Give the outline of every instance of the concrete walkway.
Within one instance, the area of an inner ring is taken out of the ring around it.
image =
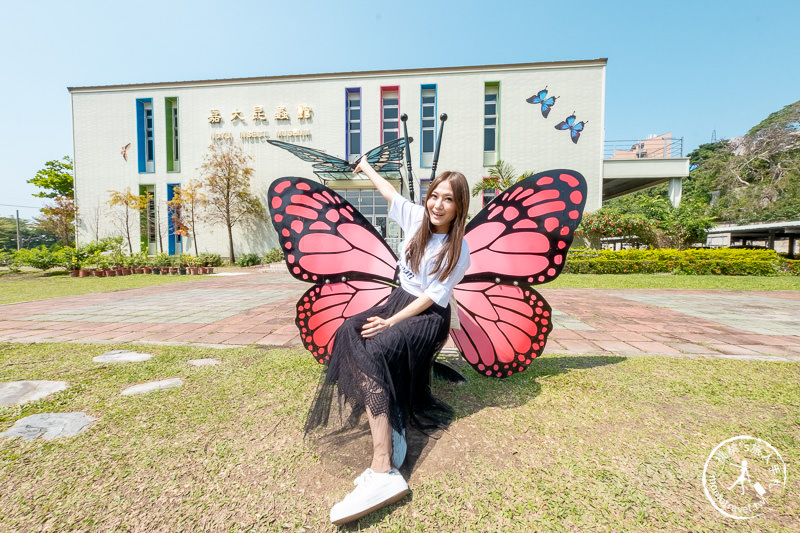
[[[294,303],[310,285],[294,280],[285,272],[252,272],[243,275],[211,277],[202,280],[114,292],[56,298],[0,306],[0,341],[25,342],[66,341],[117,343],[194,343],[219,346],[259,345],[300,346],[298,332],[294,324]],[[761,292],[652,290],[547,289],[547,285],[538,288],[554,309],[554,328],[544,353],[583,353],[625,355],[689,356],[800,361],[800,291]]]

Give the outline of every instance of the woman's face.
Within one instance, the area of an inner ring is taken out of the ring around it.
[[[449,229],[451,223],[456,216],[457,208],[451,184],[447,181],[442,181],[433,191],[427,200],[426,205],[434,233],[446,233]]]

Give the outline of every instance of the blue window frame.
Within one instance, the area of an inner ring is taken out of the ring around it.
[[[137,148],[138,170],[141,173],[151,173],[155,171],[154,166],[154,127],[152,98],[136,99],[137,133]]]
[[[437,89],[435,84],[425,84],[421,86],[421,126],[420,135],[421,139],[420,148],[420,166],[423,168],[431,168],[435,149],[436,125],[436,111]]]

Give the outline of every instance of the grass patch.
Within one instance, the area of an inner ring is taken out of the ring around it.
[[[800,365],[779,362],[561,355],[544,357],[525,372],[504,380],[485,379],[464,368],[468,381],[461,385],[435,383],[437,395],[455,407],[459,419],[437,440],[432,439],[410,478],[413,495],[344,529],[375,531],[794,531],[800,515],[794,468],[800,458]],[[42,401],[0,411],[0,432],[18,419],[33,413],[83,411],[99,419],[85,434],[51,441],[0,440],[0,522],[10,530],[221,531],[335,531],[328,521],[329,507],[351,489],[350,479],[331,457],[319,457],[301,437],[306,409],[316,387],[320,367],[302,350],[216,349],[179,346],[146,346],[153,359],[144,363],[98,364],[91,357],[111,349],[142,347],[62,343],[29,345],[0,343],[0,380],[47,379],[67,381],[71,387]],[[790,470],[785,500],[771,504],[775,511],[748,521],[725,519],[704,497],[701,481],[702,468],[712,448],[724,440],[742,433],[764,438],[780,451]],[[182,377],[185,386],[138,397],[119,396],[126,386],[169,377]],[[214,356],[225,363],[216,367],[190,368],[186,360]]]
[[[0,273],[0,305],[5,304],[64,296],[113,291],[160,285],[206,278],[206,276],[136,274],[127,276],[71,278],[67,272],[42,273],[38,272],[26,272],[12,273],[7,271]]]
[[[544,286],[551,289],[564,288],[629,289],[643,289],[726,290],[749,291],[800,290],[800,276],[735,276],[701,275],[645,274],[570,274],[566,273]]]

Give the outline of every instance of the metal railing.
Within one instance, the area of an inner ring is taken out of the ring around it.
[[[653,138],[641,140],[615,140],[605,141],[604,146],[604,159],[647,159],[678,158],[683,157],[683,138],[665,137],[653,137]]]

